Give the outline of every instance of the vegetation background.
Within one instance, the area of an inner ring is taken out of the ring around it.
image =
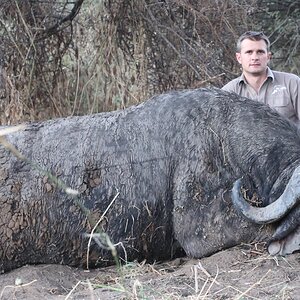
[[[271,38],[273,55],[272,68],[300,75],[300,0],[94,0],[0,0],[0,124],[12,124],[67,116],[88,114],[123,108],[141,102],[153,95],[172,89],[220,86],[241,73],[235,59],[235,42],[239,35],[248,30],[264,31]],[[255,244],[226,250],[200,260],[177,260],[161,265],[127,264],[122,272],[115,268],[94,270],[90,273],[60,265],[26,266],[0,276],[0,299],[72,299],[93,299],[97,297],[103,299],[157,299],[299,299],[300,288],[300,272],[299,253],[285,258],[269,257]]]
[[[271,68],[300,74],[300,0],[164,0],[0,0],[0,124],[11,124],[74,115],[81,115],[123,108],[141,102],[153,95],[172,89],[204,87],[214,86],[219,87],[241,73],[235,59],[235,42],[239,35],[247,30],[264,31],[271,39],[273,56]]]

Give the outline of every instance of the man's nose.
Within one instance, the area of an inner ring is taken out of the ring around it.
[[[251,56],[252,61],[253,60],[257,60],[258,58],[258,57],[257,53],[253,52]]]

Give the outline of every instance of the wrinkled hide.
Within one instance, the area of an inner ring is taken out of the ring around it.
[[[0,200],[1,204],[0,223],[0,271],[7,271],[25,264],[46,263],[60,263],[78,266],[86,265],[88,239],[86,235],[92,232],[94,222],[101,220],[99,228],[108,235],[117,248],[120,257],[125,260],[144,259],[151,261],[169,259],[175,255],[179,244],[189,256],[200,258],[225,248],[255,240],[269,240],[276,228],[276,224],[266,225],[252,224],[233,208],[231,200],[231,191],[234,181],[243,176],[243,185],[249,197],[255,196],[262,201],[262,207],[273,201],[281,194],[300,158],[300,140],[295,127],[270,109],[258,103],[218,90],[199,89],[173,92],[157,96],[140,105],[125,110],[88,116],[59,119],[28,125],[26,130],[9,135],[7,139],[26,157],[59,178],[68,186],[79,191],[81,204],[89,211],[88,215],[82,211],[73,199],[28,163],[19,160],[1,146],[0,153]],[[114,263],[111,252],[92,241],[89,251],[89,266],[101,266]]]

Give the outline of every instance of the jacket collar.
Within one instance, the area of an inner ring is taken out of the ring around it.
[[[274,81],[274,75],[272,71],[268,66],[267,69],[267,79],[270,78],[271,78],[272,81]],[[247,81],[243,73],[239,78],[239,84],[243,83],[247,83]]]

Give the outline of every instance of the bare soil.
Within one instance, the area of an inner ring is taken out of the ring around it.
[[[59,265],[48,265],[26,266],[0,276],[0,299],[22,299],[26,300],[49,299],[238,299],[242,300],[249,299],[300,299],[300,259],[299,254],[293,254],[286,257],[272,257],[264,250],[263,245],[244,245],[219,252],[209,257],[199,259],[179,258],[172,261],[154,264],[140,263],[129,263],[119,268],[115,266],[87,271],[82,269]]]

